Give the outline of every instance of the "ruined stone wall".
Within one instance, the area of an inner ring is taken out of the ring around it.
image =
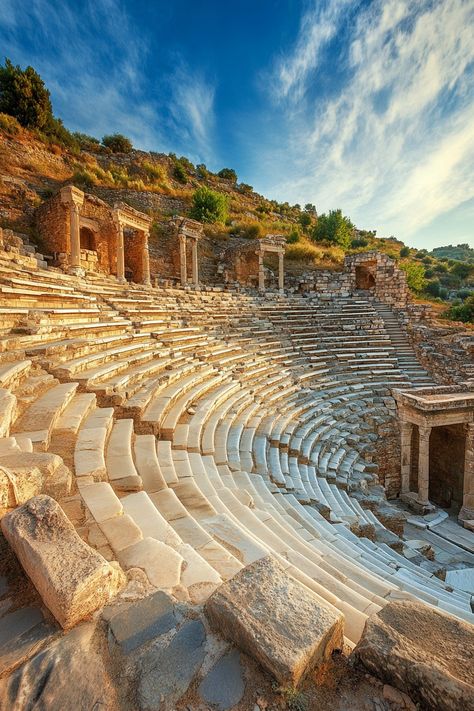
[[[428,305],[410,304],[407,308],[398,312],[399,320],[406,329],[409,339],[413,346],[419,362],[431,373],[436,382],[443,384],[455,384],[465,382],[474,377],[474,333],[466,328],[463,324],[457,323],[442,322],[433,318],[432,308]]]
[[[124,235],[125,267],[125,274],[126,278],[137,283],[142,283],[144,279],[144,255],[145,235],[140,231],[126,231]]]
[[[117,230],[110,207],[104,202],[95,196],[86,194],[80,212],[81,218],[85,218],[95,221],[98,226],[98,230],[95,234],[95,250],[97,253],[97,269],[105,274],[116,273],[117,235]],[[88,262],[86,268],[92,268],[92,263]]]
[[[68,205],[62,203],[60,193],[57,193],[55,196],[41,204],[37,209],[35,213],[35,226],[42,243],[51,255],[70,254],[71,249],[70,244],[70,214]]]
[[[401,454],[400,443],[400,429],[398,417],[394,414],[389,420],[377,429],[378,438],[374,445],[374,460],[377,461],[379,482],[385,487],[387,499],[398,497],[401,486],[400,465]]]

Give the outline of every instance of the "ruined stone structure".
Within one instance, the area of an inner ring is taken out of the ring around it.
[[[396,262],[386,255],[378,252],[365,252],[346,256],[344,263],[343,271],[316,270],[304,276],[298,280],[299,290],[305,293],[316,293],[332,298],[336,296],[346,296],[360,290],[394,308],[406,308],[410,298],[405,273],[396,266]]]
[[[148,237],[152,219],[122,202],[116,204],[112,208],[99,198],[83,192],[74,186],[69,185],[64,187],[54,196],[39,207],[36,212],[36,224],[39,235],[46,248],[51,251],[55,263],[71,274],[82,275],[86,272],[113,274],[122,282],[128,280],[150,285],[150,271],[148,251]]]
[[[198,243],[203,234],[203,226],[200,222],[184,217],[176,216],[170,223],[170,227],[174,230],[179,242],[180,279],[182,287],[189,283],[187,256],[188,252],[188,240],[191,245],[191,258],[192,272],[191,283],[196,288],[199,284]]]
[[[237,282],[240,286],[258,287],[259,291],[265,291],[265,271],[264,260],[266,254],[276,254],[278,258],[278,288],[281,292],[284,288],[284,257],[286,240],[284,236],[269,234],[259,239],[242,243],[226,251],[223,256],[225,278],[227,282]]]
[[[407,501],[414,501],[420,508],[429,507],[431,500],[444,507],[457,506],[460,520],[474,520],[474,389],[467,389],[459,386],[424,389],[413,392],[395,391],[400,421],[401,441],[401,492]],[[413,482],[412,465],[414,444],[418,452],[417,481]],[[416,487],[416,497],[412,492]]]

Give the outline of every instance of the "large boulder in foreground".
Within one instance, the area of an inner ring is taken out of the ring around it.
[[[361,639],[353,653],[369,671],[386,682],[409,694],[412,699],[420,702],[432,711],[474,711],[474,626],[461,620],[417,602],[402,601],[388,603],[383,609],[368,619]]]
[[[106,604],[109,599],[115,595],[125,582],[125,578],[120,569],[113,566],[81,539],[57,502],[49,496],[41,495],[33,498],[2,518],[1,524],[4,535],[47,606],[63,628],[70,628],[96,610]]]
[[[269,555],[249,565],[220,587],[208,600],[205,606],[205,613],[215,631],[238,646],[257,661],[284,686],[296,686],[305,674],[328,658],[333,650],[343,648],[343,615],[332,607],[323,605],[310,591],[288,575],[280,564]]]
[[[98,653],[94,639],[94,624],[88,623],[78,627],[34,656],[7,678],[0,680],[0,709],[15,711],[105,711],[119,708],[116,693],[106,670],[102,656]]]

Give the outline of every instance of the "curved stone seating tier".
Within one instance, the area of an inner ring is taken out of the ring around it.
[[[416,598],[472,621],[469,593],[453,590],[434,575],[393,550],[385,541],[402,550],[401,540],[386,530],[371,510],[363,507],[365,489],[378,482],[374,450],[378,428],[389,426],[395,410],[391,387],[426,381],[423,369],[408,358],[402,362],[372,301],[359,298],[315,299],[292,296],[264,297],[218,291],[198,292],[118,284],[114,279],[98,276],[81,279],[47,272],[30,272],[17,264],[10,275],[0,266],[0,290],[6,295],[0,351],[0,465],[15,465],[18,482],[26,468],[39,471],[36,486],[60,498],[71,491],[71,475],[60,454],[74,473],[73,485],[87,510],[85,533],[104,555],[118,560],[124,569],[142,567],[154,587],[170,591],[179,598],[202,603],[215,588],[246,565],[272,552],[290,574],[345,614],[347,639],[356,644],[368,616],[394,598]]]

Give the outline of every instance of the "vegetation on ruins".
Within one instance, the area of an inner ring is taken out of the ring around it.
[[[225,222],[227,215],[227,200],[224,194],[212,190],[206,186],[202,186],[195,191],[192,198],[192,203],[191,216],[195,219],[202,222],[207,223]]]
[[[133,148],[132,142],[128,138],[121,134],[115,133],[116,134],[107,135],[102,138],[102,144],[107,148],[113,153],[130,153]]]
[[[474,293],[470,293],[472,294],[462,303],[455,304],[449,308],[445,315],[445,317],[451,320],[464,322],[467,323],[474,323]]]
[[[411,290],[417,293],[421,293],[426,286],[425,271],[423,265],[408,261],[402,261],[399,266],[406,273],[407,283]]]
[[[350,246],[354,231],[354,225],[348,217],[343,215],[341,209],[330,210],[328,214],[323,213],[318,218],[317,223],[313,231],[312,236],[315,241],[326,241],[334,243],[346,248]]]

